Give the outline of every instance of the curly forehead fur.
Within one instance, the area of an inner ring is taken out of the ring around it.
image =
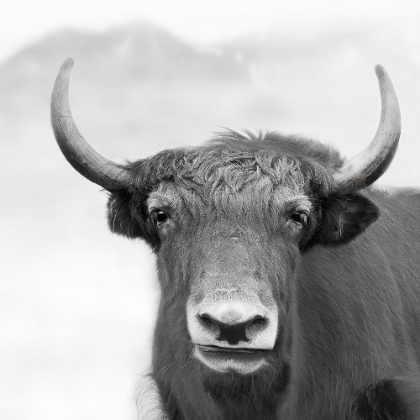
[[[343,160],[335,149],[312,140],[272,133],[254,135],[250,133],[243,135],[233,131],[228,131],[220,134],[204,146],[192,148],[182,148],[163,151],[150,158],[130,163],[128,167],[135,177],[134,190],[141,188],[141,193],[146,193],[162,181],[173,181],[190,189],[204,189],[211,193],[220,187],[227,188],[232,192],[239,192],[248,184],[257,182],[263,177],[271,182],[274,186],[281,185],[303,193],[309,192],[326,195],[331,188],[332,180],[331,175],[341,167]]]
[[[335,189],[333,174],[343,165],[343,160],[336,149],[312,140],[272,133],[254,135],[248,132],[244,135],[230,130],[220,134],[203,146],[165,150],[149,158],[127,163],[126,168],[132,173],[133,181],[128,190],[112,192],[108,204],[108,222],[112,231],[130,238],[143,237],[154,247],[159,243],[152,226],[147,223],[149,215],[146,203],[151,194],[162,193],[169,183],[177,195],[195,215],[206,214],[210,208],[216,217],[226,214],[231,216],[263,217],[268,227],[278,218],[277,210],[286,202],[297,199],[315,199],[328,197]]]

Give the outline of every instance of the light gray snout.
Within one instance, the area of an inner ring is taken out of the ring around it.
[[[190,297],[187,306],[187,313],[188,327],[193,343],[202,346],[213,346],[227,348],[239,348],[259,350],[271,350],[274,346],[276,340],[278,323],[278,312],[274,300],[262,303],[256,292],[233,289],[218,289],[206,295],[201,302],[194,302],[194,298]]]

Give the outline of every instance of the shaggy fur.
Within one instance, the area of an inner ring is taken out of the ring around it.
[[[325,146],[319,147],[314,141],[281,136],[275,133],[271,133],[257,137],[250,134],[246,137],[238,133],[231,131],[220,135],[205,146],[194,148],[183,148],[163,151],[150,158],[132,163],[128,166],[134,175],[133,192],[147,192],[159,183],[168,180],[205,193],[212,193],[219,188],[227,188],[232,192],[239,192],[247,184],[255,182],[263,176],[267,177],[273,185],[282,185],[286,182],[292,187],[297,187],[304,192],[313,191],[326,195],[330,187],[331,179],[329,175],[337,170],[342,164],[342,160],[336,150]]]
[[[311,140],[271,133],[255,136],[250,133],[245,136],[233,131],[229,131],[220,135],[204,146],[193,148],[182,148],[163,151],[154,156],[128,164],[127,168],[133,175],[133,183],[129,191],[112,192],[108,204],[108,218],[111,231],[132,238],[143,238],[154,248],[159,247],[159,239],[149,227],[145,205],[148,195],[162,182],[169,181],[178,186],[182,186],[190,192],[189,208],[200,205],[205,207],[209,205],[231,212],[230,198],[243,190],[245,186],[254,184],[258,181],[264,183],[265,192],[261,195],[263,211],[269,208],[275,186],[281,185],[314,197],[328,197],[329,193],[334,187],[331,175],[342,166],[343,160],[335,149]],[[253,201],[254,196],[242,194],[245,200]],[[208,196],[213,199],[208,203]]]
[[[360,194],[341,194],[336,191],[333,175],[344,163],[337,151],[314,141],[270,133],[256,136],[227,132],[202,147],[167,150],[150,158],[126,164],[134,180],[129,190],[111,193],[108,207],[109,225],[112,231],[130,238],[143,238],[155,250],[162,293],[154,340],[152,377],[159,392],[162,409],[170,420],[368,420],[412,420],[420,418],[420,282],[418,264],[420,252],[420,193],[401,192],[396,195],[387,195],[369,189]],[[220,239],[236,236],[245,244],[256,269],[253,275],[272,289],[279,311],[279,328],[274,349],[267,356],[267,365],[252,374],[219,373],[209,369],[192,356],[193,347],[188,333],[185,309],[192,281],[200,278],[205,262],[220,253]],[[169,222],[160,230],[154,225],[148,207],[151,198],[169,214]],[[304,206],[308,213],[308,221],[300,230],[290,219],[297,206]]]

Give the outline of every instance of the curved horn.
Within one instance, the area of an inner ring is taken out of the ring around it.
[[[69,103],[69,87],[70,75],[74,62],[70,57],[63,64],[56,79],[51,100],[51,120],[56,140],[62,152],[68,161],[78,172],[91,181],[101,186],[107,190],[111,191],[128,188],[131,180],[131,177],[127,169],[104,157],[93,148],[87,142],[78,130],[73,120]]]
[[[337,189],[341,192],[354,192],[370,185],[374,182],[384,173],[394,157],[399,141],[401,130],[401,116],[397,96],[391,81],[385,69],[378,64],[375,68],[376,75],[378,79],[380,89],[382,108],[380,122],[374,138],[368,147],[349,161],[345,163],[338,173],[333,176],[337,184]]]

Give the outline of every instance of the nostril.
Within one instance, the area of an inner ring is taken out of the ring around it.
[[[214,319],[209,315],[205,313],[197,316],[202,326],[206,329],[218,335],[220,331],[219,327]]]
[[[251,319],[247,326],[253,325],[260,326],[265,326],[267,319],[259,315],[256,315],[255,317]]]
[[[251,337],[261,331],[265,329],[268,324],[268,319],[262,316],[258,315],[257,315],[251,319],[248,323],[246,327],[246,330],[247,336]]]

